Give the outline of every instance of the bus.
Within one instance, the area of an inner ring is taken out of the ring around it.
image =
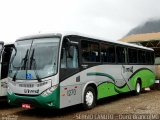
[[[9,65],[10,59],[12,52],[12,48],[13,44],[5,44],[4,46],[4,42],[1,41],[0,44],[0,97],[3,98],[1,97],[6,97],[7,95],[7,91],[8,75]]]
[[[44,34],[28,36],[19,39],[15,41],[14,48],[11,57],[8,78],[8,104],[20,106],[23,108],[52,108],[59,109],[67,107],[78,104],[82,104],[83,108],[86,110],[95,107],[97,100],[122,93],[132,91],[133,94],[138,95],[143,88],[151,86],[155,81],[154,57],[154,53],[153,49],[130,44],[117,41],[109,41],[101,38],[84,35],[76,33],[55,33],[51,34]]]

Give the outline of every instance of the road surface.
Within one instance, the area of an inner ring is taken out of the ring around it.
[[[91,110],[85,111],[84,112],[80,105],[78,105],[70,107],[60,110],[56,110],[36,109],[24,109],[15,107],[8,105],[6,101],[4,100],[0,100],[0,119],[5,120],[80,120],[87,119],[85,120],[97,119],[101,120],[102,119],[108,119],[106,120],[113,119],[121,120],[134,119],[149,119],[150,116],[152,120],[153,119],[160,119],[160,90],[153,90],[145,92],[144,92],[138,96],[133,96],[129,93],[123,94],[116,96],[111,97],[100,100],[95,108]]]

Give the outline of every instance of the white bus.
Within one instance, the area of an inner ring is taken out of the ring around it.
[[[85,109],[91,109],[96,105],[96,101],[102,98],[122,93],[131,91],[135,94],[139,94],[143,88],[151,86],[155,82],[154,63],[154,52],[152,49],[148,48],[121,42],[116,41],[116,42],[104,40],[104,39],[77,34],[64,34],[49,34],[30,36],[21,38],[16,41],[15,44],[10,63],[9,73],[8,102],[12,105],[16,105],[21,106],[24,108],[40,107],[49,108],[58,108],[58,109],[78,104],[82,104]]]
[[[13,44],[8,44],[4,45],[4,42],[0,42],[0,97],[7,96],[7,89],[8,75],[9,64],[12,51],[12,48]]]

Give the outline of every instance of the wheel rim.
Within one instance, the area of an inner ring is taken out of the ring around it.
[[[93,102],[94,98],[93,93],[90,91],[89,90],[86,94],[86,104],[89,106],[91,106]]]
[[[136,86],[137,90],[137,93],[139,93],[141,88],[139,83],[137,83],[137,88]]]

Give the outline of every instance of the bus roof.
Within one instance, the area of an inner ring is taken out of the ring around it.
[[[47,37],[53,37],[57,36],[61,37],[70,36],[77,36],[89,38],[98,40],[108,42],[117,44],[122,45],[133,47],[142,49],[146,49],[149,50],[154,51],[153,49],[141,46],[140,46],[133,44],[128,43],[119,41],[116,41],[106,40],[106,38],[94,36],[93,35],[89,35],[80,33],[72,32],[60,32],[58,33],[43,34],[32,35],[23,37],[16,40],[16,41],[20,41],[30,39],[42,38]]]

